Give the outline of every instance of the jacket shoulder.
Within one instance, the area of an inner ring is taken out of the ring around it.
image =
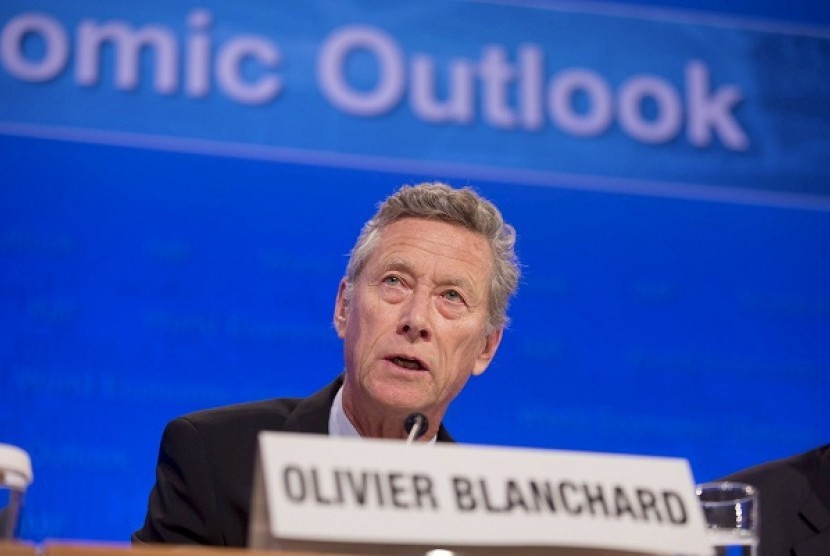
[[[231,427],[240,432],[252,428],[259,430],[280,430],[286,419],[294,410],[300,402],[300,398],[278,398],[268,400],[249,402],[195,411],[179,417],[173,421],[185,421],[198,430],[204,432]]]

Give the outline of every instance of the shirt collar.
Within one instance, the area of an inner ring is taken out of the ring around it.
[[[360,435],[348,418],[343,407],[342,396],[343,387],[341,385],[332,403],[329,419],[329,435],[337,437],[359,437]]]
[[[329,419],[329,435],[337,437],[360,437],[359,433],[349,419],[344,410],[342,396],[343,386],[341,385],[332,403]],[[434,437],[425,443],[429,444],[434,444],[437,440],[437,436],[432,436]]]

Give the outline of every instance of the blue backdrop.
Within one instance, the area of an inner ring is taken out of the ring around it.
[[[471,381],[446,418],[454,437],[476,443],[688,457],[697,480],[708,480],[745,466],[827,442],[830,414],[830,198],[830,16],[805,2],[801,20],[785,20],[779,4],[735,5],[741,16],[605,4],[433,1],[366,2],[288,1],[272,5],[224,0],[102,3],[38,1],[0,3],[0,441],[20,445],[32,454],[35,470],[21,533],[25,538],[125,539],[143,520],[161,430],[168,420],[187,411],[247,400],[310,394],[341,371],[340,343],[330,325],[336,288],[353,242],[377,202],[402,184],[436,179],[474,187],[497,203],[517,229],[524,273],[504,342],[488,373]]]

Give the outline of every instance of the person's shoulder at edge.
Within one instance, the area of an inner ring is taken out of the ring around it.
[[[780,529],[789,516],[802,515],[806,506],[812,506],[815,500],[827,508],[819,511],[823,514],[830,510],[830,444],[827,444],[790,456],[768,461],[739,470],[726,476],[722,480],[746,483],[755,486],[759,491],[759,500],[762,516],[761,521],[766,521],[766,527],[762,526],[762,539],[769,536],[772,529]],[[773,527],[771,520],[777,522]]]
[[[817,474],[821,465],[830,466],[830,444],[826,444],[801,453],[757,464],[734,472],[726,476],[723,480],[743,480],[751,483],[751,480],[761,480],[768,476],[778,475],[786,470],[798,471],[810,476]]]
[[[748,467],[726,476],[724,480],[741,482],[753,485],[758,489],[760,535],[759,556],[777,556],[786,554],[800,556],[824,556],[830,554],[830,443],[798,454]]]

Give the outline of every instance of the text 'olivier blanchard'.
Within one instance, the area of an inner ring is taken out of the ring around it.
[[[680,525],[687,523],[688,513],[682,498],[676,491],[564,479],[507,478],[499,481],[459,475],[451,475],[443,480],[449,480],[450,504],[452,509],[461,513],[514,514],[551,514],[619,519]],[[334,506],[415,511],[439,511],[448,502],[440,498],[434,477],[422,473],[386,472],[345,469],[320,469],[314,466],[286,465],[282,471],[282,485],[287,501],[299,505]]]

